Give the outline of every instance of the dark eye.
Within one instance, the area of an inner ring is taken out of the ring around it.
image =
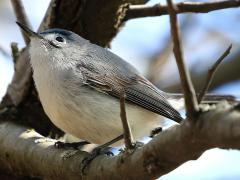
[[[59,42],[64,42],[64,38],[60,36],[57,36],[55,39]]]

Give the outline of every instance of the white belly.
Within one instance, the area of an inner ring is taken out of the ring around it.
[[[81,93],[77,96],[68,96],[68,100],[66,100],[67,95],[64,95],[65,98],[54,95],[54,91],[50,97],[42,97],[40,92],[40,98],[43,105],[45,111],[55,125],[64,131],[76,137],[90,142],[96,144],[102,144],[107,142],[115,138],[123,133],[121,121],[120,116],[120,105],[118,99],[112,97],[88,88],[84,88]],[[151,130],[160,125],[159,118],[162,119],[162,117],[157,115],[138,106],[127,104],[126,107],[127,116],[132,132],[133,136],[135,140],[140,140],[142,137],[150,135]]]
[[[103,144],[115,138],[123,133],[122,125],[120,117],[120,104],[118,99],[84,86],[75,87],[78,93],[70,91],[70,86],[63,87],[50,79],[55,79],[49,75],[50,73],[45,74],[41,74],[40,78],[34,77],[37,88],[41,102],[46,113],[54,124],[65,132],[70,134],[80,139],[88,141],[95,144]],[[151,131],[155,128],[164,124],[163,117],[135,105],[126,103],[126,108],[127,118],[129,122],[134,139],[135,140],[139,140],[145,136],[149,136]],[[35,76],[38,75],[35,71]]]

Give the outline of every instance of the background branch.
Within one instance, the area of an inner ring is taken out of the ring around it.
[[[238,52],[234,54],[229,55],[231,56],[226,57],[226,61],[224,61],[218,69],[219,70],[215,73],[214,80],[211,84],[210,89],[211,90],[224,84],[235,81],[239,80],[240,76],[239,71],[240,63],[239,58],[240,60],[240,52]],[[208,69],[198,72],[193,68],[189,70],[191,71],[190,72],[195,89],[199,92],[202,88],[203,87],[205,82],[206,82],[206,74],[208,74]],[[181,92],[181,84],[179,81],[175,82],[173,82],[164,87],[164,80],[159,80],[155,83],[158,85],[161,86],[164,91],[177,93],[175,92]]]
[[[176,13],[207,13],[211,11],[219,10],[228,8],[239,7],[240,5],[240,0],[223,0],[225,1],[221,1],[201,2],[184,2],[176,3],[176,7],[177,7]],[[169,14],[168,11],[167,5],[165,5],[157,4],[153,6],[141,5],[133,5],[129,6],[129,10],[128,10],[125,18],[124,19],[125,21],[130,19],[146,17],[157,16]]]

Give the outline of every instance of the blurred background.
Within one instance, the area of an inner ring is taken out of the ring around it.
[[[211,87],[211,92],[222,94],[230,94],[240,98],[240,19],[240,13],[239,8],[235,8],[211,12],[207,14],[183,14],[179,15],[185,59],[190,70],[196,90],[199,91],[204,83],[208,70],[230,44],[234,44],[231,53],[224,61],[219,68],[213,80]],[[161,16],[159,17],[143,18],[128,21],[120,32],[111,44],[111,50],[136,67],[137,69],[162,90],[170,92],[181,92],[177,68],[173,57],[170,33],[169,16]],[[213,149],[206,152],[196,161],[189,161],[170,173],[160,178],[162,180],[186,180],[190,179],[199,180],[231,180],[240,179],[240,172],[239,168],[240,158],[240,151]],[[13,64],[11,56],[10,43],[17,42],[20,49],[25,46],[20,32],[15,22],[14,14],[9,0],[1,0],[0,5],[0,99],[4,95],[8,84],[10,83],[13,73]],[[33,1],[29,0],[22,0],[24,4],[26,12],[35,31],[38,27],[48,6],[50,0],[37,0]],[[148,4],[164,3],[166,1],[156,0],[151,0]]]

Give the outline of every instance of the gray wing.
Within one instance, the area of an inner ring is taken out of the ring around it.
[[[77,67],[84,79],[85,84],[101,92],[106,93],[117,98],[119,98],[122,92],[125,92],[125,96],[126,101],[127,101],[140,106],[148,110],[158,114],[164,116],[177,122],[181,122],[182,118],[178,112],[170,105],[164,96],[164,92],[163,92],[158,89],[146,79],[140,75],[136,69],[116,55],[105,49],[95,45],[93,45],[94,47],[89,50],[84,59],[78,62]],[[94,48],[94,52],[90,50]]]

